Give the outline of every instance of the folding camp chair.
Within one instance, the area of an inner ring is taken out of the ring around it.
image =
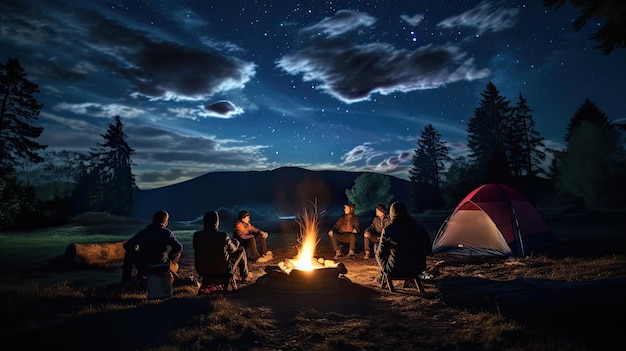
[[[395,292],[395,288],[393,282],[395,280],[405,280],[405,287],[411,281],[413,281],[417,289],[423,294],[426,292],[422,284],[421,279],[419,275],[411,277],[390,276],[382,272],[381,273],[381,287],[383,290],[386,286],[390,292]]]

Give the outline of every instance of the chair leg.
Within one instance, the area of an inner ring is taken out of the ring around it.
[[[389,277],[388,276],[384,278],[387,282],[388,288],[390,292],[395,292],[395,288],[393,284],[393,280]]]
[[[388,276],[383,274],[381,277],[381,288],[383,289],[387,288],[391,292],[395,292],[396,290],[394,285],[393,284],[393,280],[395,279],[400,280],[404,280],[405,282],[404,288],[408,287],[407,283],[412,280],[421,294],[425,294],[425,290],[423,285],[419,277],[415,277],[406,279],[397,278],[397,277],[392,278]]]
[[[233,276],[232,274],[228,281],[226,285],[226,290],[228,289],[228,285],[232,286],[231,287],[231,291],[235,291],[239,289],[238,288],[234,274]]]
[[[419,277],[415,277],[413,278],[417,288],[419,289],[420,293],[424,294],[425,292],[425,290],[423,286]]]
[[[381,273],[380,279],[381,285],[381,289],[383,289],[387,288],[392,292],[396,291],[395,290],[393,285],[393,281],[386,275],[387,274]]]

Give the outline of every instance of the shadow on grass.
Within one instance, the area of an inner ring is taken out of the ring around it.
[[[591,349],[613,349],[626,343],[626,338],[623,333],[623,325],[626,314],[626,305],[623,300],[626,295],[626,278],[611,278],[586,281],[560,281],[545,279],[519,278],[505,281],[501,281],[472,277],[450,277],[441,279],[437,284],[443,302],[447,305],[479,311],[490,311],[519,321],[525,324],[563,335],[571,340],[575,340]]]

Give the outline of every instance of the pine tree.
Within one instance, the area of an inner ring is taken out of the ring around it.
[[[38,138],[43,131],[43,127],[39,127],[32,125],[37,119],[43,105],[38,103],[34,96],[39,90],[38,85],[28,80],[25,72],[17,59],[11,58],[4,64],[0,63],[0,167],[14,167],[24,159],[34,162],[40,162],[44,159],[36,152],[48,146],[37,143],[34,139]]]
[[[5,65],[0,62],[0,202],[2,206],[0,213],[0,228],[6,228],[16,224],[32,213],[37,203],[32,186],[21,184],[14,169],[25,161],[36,163],[44,160],[37,152],[48,147],[38,143],[34,140],[41,135],[43,128],[34,126],[43,105],[38,103],[33,94],[39,93],[38,86],[27,79],[27,75],[17,59],[8,59]]]
[[[471,151],[470,157],[475,161],[478,169],[485,169],[484,177],[487,182],[501,182],[511,175],[510,166],[508,156],[510,149],[508,142],[508,138],[511,126],[512,112],[509,102],[504,96],[502,96],[493,83],[489,82],[481,95],[482,97],[479,107],[475,108],[474,115],[468,121],[468,146]]]
[[[576,128],[584,122],[588,122],[596,124],[601,126],[610,124],[608,117],[598,106],[589,99],[585,99],[584,101],[575,113],[568,124],[566,134],[564,138],[567,143],[569,143],[572,135]]]
[[[622,181],[626,175],[625,163],[626,155],[619,131],[611,125],[605,125],[584,121],[573,130],[567,148],[562,154],[557,185],[559,190],[578,196],[583,199],[586,204],[597,205],[608,205],[623,204],[626,191]]]
[[[136,188],[135,176],[132,172],[132,156],[135,152],[127,143],[120,116],[114,116],[114,123],[109,123],[106,134],[100,134],[104,139],[103,143],[90,150],[88,159],[85,163],[81,178],[77,185],[74,196],[77,201],[85,204],[84,210],[93,210],[102,211],[117,215],[132,215],[132,207],[133,193]]]
[[[431,124],[427,124],[421,133],[420,138],[417,142],[418,146],[413,155],[413,165],[409,171],[409,177],[412,182],[427,184],[439,189],[445,175],[446,164],[451,161],[449,154],[449,148],[441,138],[440,134]]]
[[[533,111],[528,105],[527,101],[520,92],[518,103],[513,109],[512,124],[510,139],[510,148],[511,152],[509,156],[511,161],[511,168],[514,176],[531,175],[536,175],[539,173],[546,173],[542,166],[547,156],[544,151],[545,147],[544,140],[535,128],[535,122],[531,113]]]
[[[422,211],[430,208],[439,209],[443,204],[443,200],[441,192],[441,186],[446,173],[446,165],[452,161],[449,155],[449,148],[441,138],[440,134],[431,124],[427,124],[421,133],[420,138],[417,142],[418,146],[413,155],[413,164],[409,172],[409,178],[411,182],[410,190],[412,206],[417,211]]]
[[[623,134],[617,126],[611,123],[607,115],[594,103],[586,99],[568,123],[565,139],[567,143],[565,149],[559,152],[555,164],[557,168],[556,187],[563,192],[578,196],[588,204],[613,204],[621,201],[626,193],[623,180],[626,175],[626,153],[624,147]]]

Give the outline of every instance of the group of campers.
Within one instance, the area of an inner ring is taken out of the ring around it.
[[[194,261],[196,271],[202,280],[219,276],[230,275],[240,282],[250,281],[251,275],[248,269],[248,262],[266,262],[273,259],[273,255],[267,246],[268,232],[257,228],[250,223],[250,212],[241,210],[233,227],[232,239],[227,232],[220,230],[220,219],[217,211],[207,211],[203,217],[203,229],[195,232],[192,239],[195,256]],[[409,214],[406,206],[400,202],[394,202],[389,208],[389,213],[383,204],[376,205],[375,215],[371,223],[363,232],[364,260],[374,258],[381,269],[381,275],[404,277],[416,277],[426,269],[426,256],[431,253],[431,245],[427,230]],[[133,267],[137,273],[135,282],[144,283],[150,266],[168,264],[171,272],[176,273],[183,246],[168,227],[169,215],[166,211],[162,210],[155,213],[152,222],[124,243],[125,252],[122,279],[122,283],[131,284]],[[360,231],[360,221],[355,212],[355,205],[347,202],[344,206],[344,214],[339,217],[328,232],[335,254],[335,258],[343,257],[342,247],[348,245],[347,258],[356,258],[356,250],[357,236]]]

